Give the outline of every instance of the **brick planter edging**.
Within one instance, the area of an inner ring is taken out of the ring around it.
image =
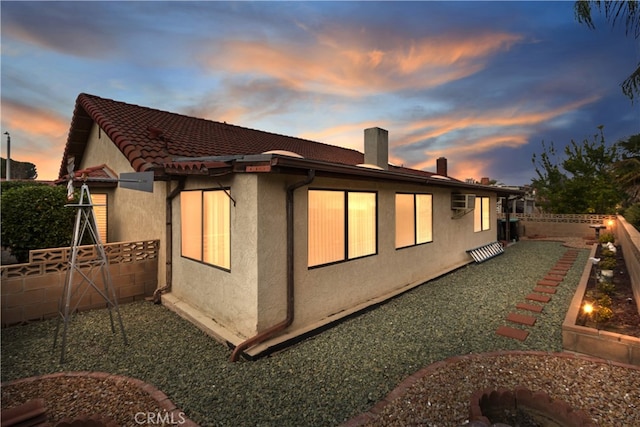
[[[515,412],[522,409],[531,411],[546,420],[552,425],[556,424],[568,427],[595,427],[588,414],[581,410],[575,410],[567,403],[558,399],[553,399],[546,393],[542,391],[533,392],[522,385],[511,389],[501,387],[494,389],[485,389],[476,391],[471,397],[469,415],[470,425],[474,427],[489,427],[493,425],[491,420],[497,415],[502,415],[503,411]]]
[[[562,344],[565,351],[580,353],[628,364],[640,366],[640,338],[578,325],[576,324],[593,266],[592,262],[587,262],[562,325]],[[597,249],[597,244],[594,244],[588,257],[594,257]]]
[[[182,427],[198,427],[200,426],[191,420],[170,400],[166,394],[152,385],[141,380],[124,376],[102,372],[82,371],[68,371],[36,376],[8,381],[0,384],[1,387],[17,384],[26,383],[42,380],[64,377],[84,377],[102,380],[111,380],[115,382],[119,382],[127,383],[139,389],[147,394],[157,402],[158,406],[167,411],[167,413],[173,415],[174,419],[185,420],[179,424]]]
[[[413,386],[424,377],[429,376],[449,364],[455,364],[466,360],[470,360],[501,356],[524,356],[555,357],[569,359],[578,359],[586,361],[611,365],[640,371],[640,366],[632,365],[628,364],[575,353],[561,352],[525,351],[516,350],[514,351],[501,351],[455,356],[439,361],[435,362],[416,372],[405,379],[394,389],[386,396],[367,411],[356,416],[341,424],[340,427],[357,427],[362,426],[376,419],[386,406],[403,395]]]

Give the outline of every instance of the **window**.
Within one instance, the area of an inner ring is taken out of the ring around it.
[[[225,269],[230,270],[230,202],[229,197],[224,190],[213,190],[209,191],[183,191],[180,196],[181,212],[181,227],[182,239],[181,250],[182,256],[193,259]]]
[[[476,232],[488,230],[490,229],[490,197],[476,197],[475,207],[474,212],[474,231]]]
[[[309,190],[308,195],[308,266],[312,267],[371,255],[377,253],[377,194],[370,192],[353,192],[329,190]]]
[[[95,215],[98,231],[98,233],[103,244],[107,243],[107,230],[107,194],[91,194],[91,199],[94,206],[93,210]]]
[[[428,194],[403,194],[397,193],[395,200],[396,224],[396,248],[401,248],[429,242],[433,241],[432,228],[432,195]]]

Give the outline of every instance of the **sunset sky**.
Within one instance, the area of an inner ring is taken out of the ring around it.
[[[391,163],[434,172],[437,157],[447,157],[450,175],[460,179],[488,177],[509,185],[527,185],[535,175],[531,156],[542,151],[541,141],[562,147],[572,140],[592,139],[600,124],[609,143],[640,133],[640,102],[633,103],[621,93],[620,84],[640,63],[640,41],[625,35],[624,26],[613,28],[597,14],[595,31],[575,21],[572,1],[550,2],[34,2],[1,2],[1,155],[6,158],[6,131],[11,134],[11,158],[36,164],[39,179],[57,179],[76,97],[83,92],[106,98],[267,131],[363,150],[363,129],[376,126],[389,130]]]

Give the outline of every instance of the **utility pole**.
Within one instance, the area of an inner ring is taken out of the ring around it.
[[[10,143],[11,141],[9,132],[6,132],[3,134],[7,135],[7,149],[6,170],[6,181],[10,181],[10,175],[11,177],[10,170],[11,159],[10,152]]]

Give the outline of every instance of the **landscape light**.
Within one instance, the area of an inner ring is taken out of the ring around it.
[[[593,308],[592,304],[586,303],[584,304],[583,310],[585,314],[589,315],[593,312]]]

